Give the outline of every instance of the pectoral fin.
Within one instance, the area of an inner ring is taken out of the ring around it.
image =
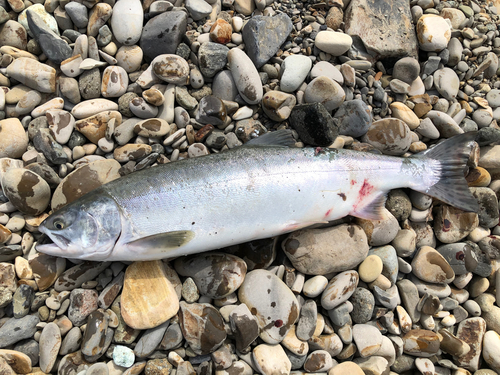
[[[127,247],[132,250],[144,253],[153,253],[166,252],[180,248],[190,242],[195,236],[194,231],[187,230],[185,231],[175,231],[158,234],[146,237],[127,243]]]
[[[350,215],[363,219],[374,220],[384,220],[384,211],[386,199],[386,193],[379,193],[372,196],[365,197],[361,202],[356,205]]]

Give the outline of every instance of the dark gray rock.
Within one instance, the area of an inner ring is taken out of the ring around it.
[[[492,189],[485,187],[471,187],[470,190],[473,196],[477,199],[479,206],[479,225],[485,228],[491,228],[497,225],[499,221],[499,212],[498,201],[495,193]]]
[[[258,69],[263,65],[273,56],[274,56],[281,46],[286,40],[293,28],[292,20],[284,13],[273,16],[254,16],[246,23],[242,31],[242,35],[245,45],[245,50],[247,54],[253,62]]]
[[[354,323],[363,324],[369,322],[371,318],[375,304],[375,298],[369,290],[364,288],[358,287],[351,296],[349,300],[353,304],[353,309],[351,313],[351,317]]]
[[[99,98],[101,93],[101,77],[100,73],[99,68],[95,68],[90,70],[84,71],[79,77],[78,85],[79,87],[80,93],[83,99],[87,100],[92,99]]]
[[[418,46],[410,9],[410,4],[405,0],[384,1],[374,0],[352,0],[349,4],[344,14],[345,32],[349,35],[353,37],[353,45],[349,53],[354,58],[358,53],[373,61],[379,59],[398,58],[407,56],[418,57]],[[391,14],[390,20],[385,16]]]
[[[35,38],[43,52],[51,62],[58,64],[72,56],[72,48],[61,38],[51,30],[38,14],[28,9],[26,13],[27,17],[28,25]]]
[[[142,33],[140,41],[140,46],[143,51],[144,57],[147,61],[151,61],[157,56],[163,54],[174,54],[186,31],[187,23],[187,14],[182,11],[169,11],[161,14],[149,20],[144,27]]]
[[[61,145],[55,141],[50,132],[48,128],[40,129],[33,139],[33,143],[37,151],[42,152],[46,159],[55,164],[64,164],[68,162],[68,158]]]
[[[72,133],[68,142],[67,145],[70,149],[72,149],[77,146],[83,146],[87,141],[86,137],[78,131],[74,130]]]
[[[205,77],[213,77],[226,66],[227,62],[227,55],[229,51],[229,48],[221,44],[217,43],[208,42],[202,44],[199,49],[198,54],[198,58],[200,70]]]
[[[40,321],[37,315],[27,315],[21,319],[11,318],[5,322],[5,323],[0,329],[0,349],[5,348],[22,340],[30,338],[35,334],[36,330],[36,326]]]
[[[480,146],[485,146],[491,144],[498,144],[500,141],[500,129],[493,128],[489,127],[485,127],[480,129],[479,130],[476,137],[476,141],[479,145]]]
[[[335,113],[334,118],[338,119],[339,134],[355,137],[359,137],[365,134],[368,130],[372,123],[372,118],[371,111],[367,104],[362,99],[356,99],[349,101],[345,101]]]
[[[309,103],[295,106],[293,109],[289,118],[290,124],[297,132],[301,140],[308,145],[319,146],[329,146],[336,138],[338,134],[338,128],[330,114],[321,103]]]

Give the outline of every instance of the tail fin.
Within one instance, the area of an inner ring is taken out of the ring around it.
[[[448,204],[465,211],[477,212],[479,208],[477,201],[472,195],[469,190],[468,185],[464,177],[464,170],[470,154],[472,145],[471,142],[475,140],[477,132],[469,132],[452,137],[446,140],[432,148],[413,156],[417,158],[434,159],[440,163],[439,181],[426,190],[421,192],[434,197]]]

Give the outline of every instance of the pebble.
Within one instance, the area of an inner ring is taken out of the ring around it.
[[[450,40],[451,36],[451,29],[448,23],[441,17],[434,14],[426,14],[419,18],[416,27],[417,36],[420,48],[425,51],[439,52],[445,48]]]
[[[52,369],[55,364],[61,343],[61,335],[59,327],[54,323],[48,323],[43,329],[39,339],[40,351],[40,360],[39,364],[42,371],[46,373],[50,373]]]
[[[238,296],[241,301],[246,304],[255,316],[261,330],[260,336],[262,340],[269,344],[276,344],[283,340],[291,326],[296,322],[299,316],[299,309],[297,301],[295,297],[288,287],[276,276],[269,271],[261,270],[254,270],[248,273],[238,292]],[[262,298],[262,296],[267,296],[267,298]]]
[[[110,21],[113,34],[119,43],[125,45],[133,45],[137,43],[141,36],[143,24],[143,9],[140,0],[126,0],[122,2],[117,2],[114,6]]]
[[[343,33],[331,31],[321,31],[316,35],[315,42],[315,46],[321,50],[334,56],[339,56],[344,54],[351,46],[353,42],[351,36]]]
[[[330,78],[325,76],[321,76],[314,79],[308,84],[304,94],[304,99],[306,103],[322,103],[329,112],[330,112],[339,107],[344,102],[346,95],[342,87],[336,82]]]
[[[265,375],[290,373],[291,367],[291,363],[281,345],[276,345],[260,344],[253,349],[252,354],[252,358],[258,371]]]
[[[342,224],[342,225],[330,228],[322,229],[306,229],[292,233],[287,238],[282,245],[284,251],[296,269],[306,274],[319,275],[325,275],[332,272],[339,272],[351,269],[359,264],[366,258],[369,248],[365,233],[359,226],[355,225]],[[336,243],[344,245],[331,249],[330,243]]]
[[[289,93],[293,92],[298,89],[305,79],[309,73],[311,69],[312,65],[311,59],[306,56],[298,55],[293,55],[287,57],[283,62],[281,68],[282,72],[280,84],[280,89],[285,92]]]
[[[255,67],[251,59],[242,51],[238,49],[233,49],[228,52],[227,57],[232,76],[239,93],[244,100],[249,104],[256,104],[262,100],[263,94],[262,84],[256,68]]]
[[[124,320],[129,327],[136,329],[147,329],[156,327],[168,320],[177,313],[179,306],[177,295],[172,285],[168,279],[161,261],[150,261],[146,262],[136,262],[131,264],[126,270],[121,301],[121,313]],[[153,293],[145,295],[142,291],[146,289]],[[143,313],[147,310],[147,314]]]

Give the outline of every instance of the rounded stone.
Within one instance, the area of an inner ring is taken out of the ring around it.
[[[362,228],[356,225],[343,224],[335,227],[320,229],[304,229],[291,233],[281,245],[285,253],[297,270],[305,274],[312,275],[324,275],[333,272],[339,272],[348,270],[354,268],[365,259],[369,251],[369,247],[366,235]]]
[[[373,122],[367,133],[363,136],[362,140],[370,144],[385,154],[390,155],[402,155],[408,150],[412,142],[411,132],[408,126],[401,120],[394,118],[386,118]]]
[[[281,72],[280,89],[285,92],[291,93],[298,89],[299,87],[304,81],[312,67],[312,63],[311,59],[307,56],[301,55],[291,55],[286,58],[283,62],[281,68]]]
[[[304,95],[304,99],[306,103],[320,103],[324,105],[326,109],[330,112],[339,107],[344,101],[346,96],[342,87],[336,82],[330,78],[325,76],[320,76],[311,81],[307,86]]]
[[[248,273],[238,292],[238,296],[241,302],[245,303],[256,318],[261,331],[260,336],[266,343],[272,344],[276,344],[282,341],[291,327],[297,320],[299,316],[299,306],[296,298],[292,291],[274,274],[265,270],[258,269]]]
[[[141,36],[143,25],[143,8],[140,0],[121,0],[116,2],[113,8],[110,22],[113,33],[113,35],[121,45],[132,45],[138,42]]]
[[[451,37],[451,28],[444,18],[433,14],[426,14],[419,18],[416,28],[417,37],[421,49],[425,51],[434,52],[439,52],[447,47]]]
[[[393,78],[398,79],[409,84],[410,84],[419,76],[420,70],[420,66],[417,59],[410,57],[405,57],[398,60],[394,66],[393,71]]]
[[[317,35],[315,39],[315,46],[321,50],[334,56],[339,56],[343,54],[348,51],[352,44],[352,38],[347,34],[338,32],[330,31],[320,31]]]
[[[102,96],[106,98],[110,98],[119,97],[125,93],[127,89],[129,81],[128,79],[128,75],[124,68],[117,66],[108,66],[104,71],[102,75],[101,88],[101,92]]]
[[[143,51],[139,46],[135,45],[124,45],[119,48],[115,56],[117,61],[117,65],[123,68],[127,73],[131,73],[137,71],[140,67],[142,62],[143,56]]]
[[[233,48],[227,53],[227,57],[230,71],[237,89],[241,97],[249,104],[257,104],[262,100],[263,92],[262,83],[258,72],[254,64],[244,51],[237,48]]]
[[[61,335],[59,327],[54,323],[48,323],[44,328],[41,333],[39,342],[40,346],[40,357],[39,364],[42,371],[46,373],[50,373],[56,361],[60,346],[61,346]]]
[[[20,158],[26,152],[29,140],[24,128],[18,118],[10,118],[0,121],[0,158],[6,157],[11,158]]]
[[[370,255],[359,265],[358,270],[359,276],[362,281],[369,283],[375,281],[382,272],[383,267],[383,263],[381,259],[376,255]]]
[[[349,299],[354,292],[359,282],[359,274],[355,271],[346,271],[340,273],[331,279],[322,294],[321,299],[321,304],[323,308],[330,310],[338,306]]]
[[[171,54],[165,54],[157,56],[151,63],[152,69],[155,76],[162,80],[166,82],[171,83],[178,85],[187,85],[189,82],[189,75],[190,71],[189,66],[186,60],[179,56]]]
[[[16,169],[11,169],[4,173],[2,180],[2,185],[4,193],[12,204],[20,211],[26,214],[33,215],[38,215],[45,211],[50,201],[51,192],[50,187],[46,181],[37,174],[27,169],[20,168]]]
[[[262,102],[262,108],[264,112],[271,120],[279,122],[286,120],[290,115],[292,110],[296,103],[296,99],[294,95],[285,93],[278,91],[268,91],[264,96]]]

